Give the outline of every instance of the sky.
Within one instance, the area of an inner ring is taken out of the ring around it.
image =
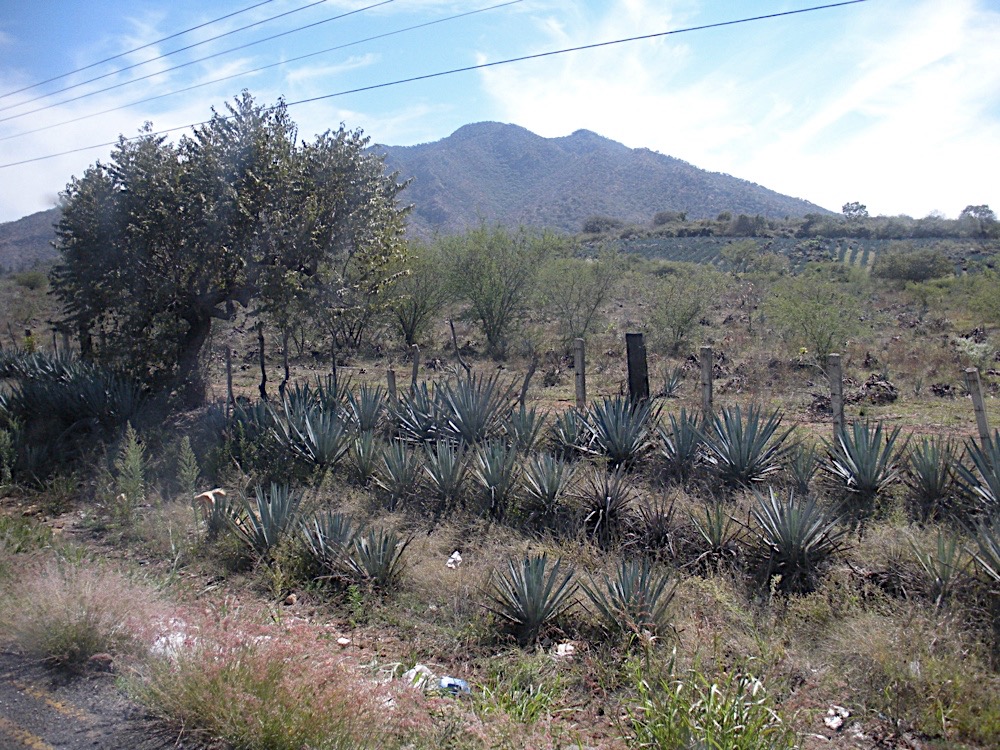
[[[648,148],[714,172],[723,172],[837,211],[847,202],[863,202],[872,215],[956,216],[969,204],[1000,205],[1000,0],[878,0],[689,32],[684,29],[809,8],[819,0],[301,0],[0,0],[0,223],[53,207],[69,180],[109,154],[118,135],[134,136],[147,121],[158,131],[202,122],[246,88],[262,104],[284,98],[304,140],[340,124],[361,129],[377,144],[404,145],[436,141],[472,121],[515,123],[547,138],[587,129],[634,148]],[[548,52],[665,32],[676,33],[391,85],[400,80]]]

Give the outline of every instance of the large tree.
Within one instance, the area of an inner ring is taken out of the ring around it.
[[[57,236],[62,256],[52,274],[53,289],[64,308],[63,324],[79,334],[83,354],[130,370],[157,388],[176,387],[193,403],[202,400],[205,391],[198,357],[216,319],[231,319],[240,306],[273,314],[305,296],[328,304],[327,316],[344,317],[366,297],[380,292],[391,276],[385,271],[402,251],[403,213],[395,200],[403,186],[385,172],[382,158],[366,150],[368,139],[343,127],[302,143],[283,103],[265,108],[245,93],[175,145],[148,130],[135,139],[120,139],[109,164],[96,163],[66,188]]]

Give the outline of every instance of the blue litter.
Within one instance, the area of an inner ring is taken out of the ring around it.
[[[440,679],[439,687],[443,690],[447,690],[453,693],[461,693],[468,694],[471,692],[468,683],[464,680],[447,676],[445,676]]]

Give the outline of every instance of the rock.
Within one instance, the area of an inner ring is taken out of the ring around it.
[[[351,639],[346,637],[341,636],[337,638],[336,642],[341,648],[345,648],[351,644]]]
[[[291,593],[285,598],[283,602],[284,606],[294,606],[297,602],[297,596],[295,593]]]
[[[87,665],[92,671],[109,673],[113,671],[114,665],[113,657],[107,653],[98,653],[91,656],[87,661]]]

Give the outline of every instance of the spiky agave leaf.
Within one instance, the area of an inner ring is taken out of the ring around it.
[[[511,500],[518,485],[520,474],[520,467],[518,463],[518,453],[515,447],[496,440],[480,445],[476,452],[473,474],[485,492],[487,498],[489,514],[495,519],[502,521],[506,515]]]
[[[585,422],[592,435],[593,448],[599,453],[607,457],[612,468],[629,467],[639,460],[651,445],[650,426],[658,420],[659,407],[654,408],[649,400],[636,403],[622,396],[611,397],[592,404],[584,416]]]
[[[782,418],[780,411],[776,410],[765,418],[759,406],[751,405],[744,416],[739,405],[723,409],[715,418],[708,433],[703,435],[707,460],[715,466],[720,478],[729,486],[748,486],[760,482],[781,469],[781,462],[788,450],[784,443],[794,428],[778,433]]]
[[[354,538],[345,561],[348,572],[357,581],[381,590],[387,590],[395,586],[402,574],[405,566],[403,554],[412,541],[412,537],[404,538],[394,531],[382,529],[370,529],[367,534],[358,534]]]
[[[437,441],[433,448],[426,446],[426,454],[424,464],[424,470],[439,501],[439,513],[459,499],[464,484],[467,468],[464,446],[456,446],[446,441]]]
[[[572,459],[577,457],[582,453],[589,453],[593,435],[587,427],[583,413],[574,407],[572,407],[561,414],[557,415],[551,427],[549,436],[554,452],[563,459]]]
[[[253,501],[244,497],[242,512],[228,516],[229,523],[236,534],[258,557],[266,559],[268,554],[297,521],[301,498],[299,494],[292,491],[289,486],[271,483],[268,491],[257,485]]]
[[[490,603],[487,608],[513,628],[521,644],[529,644],[535,641],[543,627],[568,609],[572,604],[577,585],[572,583],[573,573],[572,568],[561,575],[562,561],[557,558],[551,567],[546,553],[539,555],[528,555],[520,561],[509,560],[506,574],[494,573],[490,594]]]
[[[320,469],[329,469],[334,467],[349,450],[351,439],[349,424],[338,412],[326,410],[317,405],[306,407],[297,413],[286,399],[284,417],[277,419],[277,428],[273,431],[279,442],[295,456],[307,463]]]
[[[516,447],[519,452],[526,454],[533,450],[545,425],[547,415],[544,411],[541,415],[534,406],[528,410],[522,402],[517,409],[512,410],[502,422],[502,429],[508,440]]]
[[[420,383],[414,390],[402,392],[398,402],[391,405],[393,417],[400,437],[405,440],[418,443],[430,443],[443,437],[443,421],[441,400],[439,392],[428,388],[427,383]]]
[[[810,485],[819,467],[818,454],[816,445],[811,443],[807,445],[799,441],[790,449],[788,468],[792,476],[796,493],[800,495],[809,495]]]
[[[566,494],[576,470],[576,466],[552,454],[545,453],[529,457],[523,471],[523,484],[526,501],[525,508],[531,518],[541,518],[551,520],[558,512],[562,499]]]
[[[970,551],[977,564],[994,583],[1000,584],[1000,518],[996,517],[988,522],[981,522],[976,528],[975,536],[978,549]]]
[[[382,455],[381,444],[372,431],[362,431],[350,443],[350,454],[356,479],[362,486],[367,485],[374,475],[377,469],[379,460]]]
[[[993,435],[984,441],[966,440],[966,454],[973,462],[974,470],[962,463],[957,464],[956,469],[963,488],[982,503],[987,511],[992,513],[1000,509],[1000,430],[996,430]]]
[[[582,582],[581,587],[600,615],[607,630],[611,632],[630,632],[638,634],[644,631],[649,631],[655,634],[664,632],[668,624],[668,610],[677,588],[668,572],[657,572],[650,559],[620,561],[615,579],[604,576],[599,580],[592,579],[590,585]]]
[[[839,519],[831,516],[812,498],[797,500],[791,491],[786,502],[779,499],[770,487],[767,497],[756,493],[756,503],[751,512],[757,523],[759,538],[768,557],[768,574],[781,574],[783,587],[801,590],[810,585],[818,567],[843,547],[841,541],[847,530],[839,527]]]
[[[636,493],[629,481],[623,467],[611,472],[604,470],[596,470],[588,482],[588,486],[580,496],[583,503],[583,529],[601,547],[608,548],[621,539],[632,518],[632,503]]]
[[[966,562],[963,558],[963,551],[957,535],[939,530],[936,536],[936,545],[933,551],[927,552],[920,548],[912,538],[908,542],[919,564],[930,584],[930,592],[936,608],[940,607],[947,599],[966,568]]]
[[[386,408],[386,392],[381,386],[372,386],[364,382],[356,393],[350,391],[347,396],[348,409],[353,426],[359,433],[372,432],[378,430]]]
[[[455,385],[445,384],[442,389],[442,405],[444,409],[444,429],[450,439],[470,445],[482,442],[495,435],[499,430],[502,417],[512,409],[514,388],[513,382],[506,386],[500,385],[500,375],[497,373],[489,377],[472,375],[459,379]]]
[[[923,437],[910,451],[906,461],[907,469],[903,479],[912,494],[913,503],[919,520],[926,522],[934,517],[941,504],[948,496],[954,483],[955,475],[953,467],[956,457],[952,440],[938,437],[931,438]]]
[[[315,561],[331,572],[342,571],[345,558],[358,532],[349,517],[341,513],[327,510],[316,514],[307,521],[303,522],[300,528],[300,534]]]
[[[388,445],[384,446],[381,452],[381,460],[376,471],[374,479],[376,485],[386,493],[388,501],[388,507],[390,511],[395,510],[401,500],[412,495],[416,490],[419,478],[418,474],[420,466],[416,454],[408,449],[402,440],[394,440]]]
[[[898,453],[895,446],[902,431],[897,427],[886,433],[880,422],[874,428],[866,422],[854,422],[849,430],[845,428],[840,430],[833,445],[827,443],[827,456],[820,468],[830,477],[834,484],[847,492],[854,502],[848,502],[848,508],[858,520],[862,520],[872,512],[875,499],[900,478],[900,470],[897,464]]]
[[[679,415],[667,414],[670,425],[669,431],[662,425],[657,425],[657,431],[660,441],[660,453],[666,459],[668,472],[686,482],[699,459],[703,442],[702,434],[699,430],[697,420],[694,415],[689,415],[683,407]]]

